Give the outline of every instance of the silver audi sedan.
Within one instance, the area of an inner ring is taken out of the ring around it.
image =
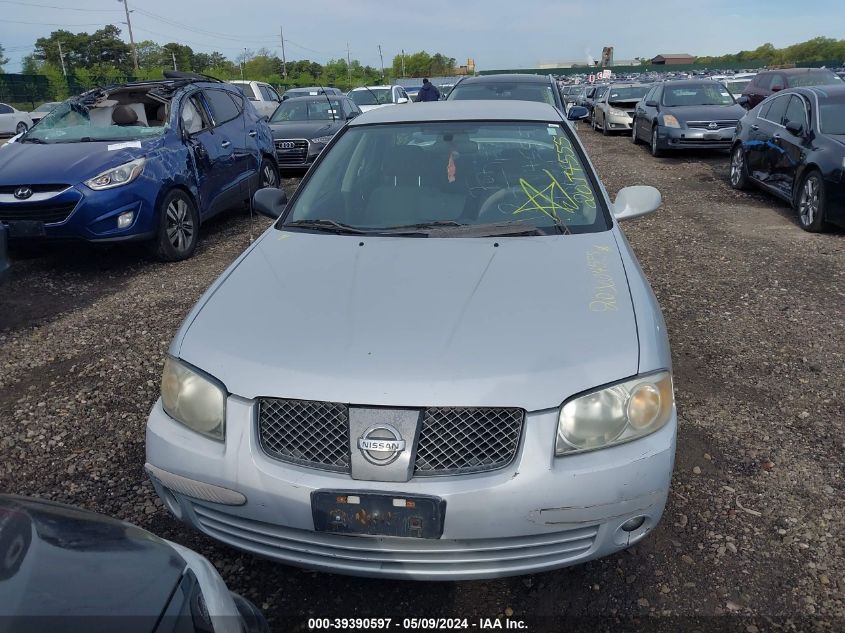
[[[147,472],[166,507],[179,519],[231,546],[293,565],[344,574],[430,580],[486,578],[551,570],[611,554],[642,540],[662,518],[673,468],[677,427],[668,339],[660,308],[618,223],[659,208],[661,195],[651,187],[627,187],[611,203],[569,122],[552,105],[515,101],[447,101],[373,110],[355,118],[334,137],[289,202],[281,190],[264,189],[255,194],[255,208],[277,220],[203,295],[174,338],[164,365],[161,394],[149,417],[146,438]]]

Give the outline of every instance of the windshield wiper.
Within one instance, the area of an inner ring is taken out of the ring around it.
[[[294,228],[318,230],[340,234],[370,234],[370,231],[361,229],[329,219],[319,219],[307,220],[303,219],[290,222],[280,225],[282,229]]]
[[[532,224],[527,224],[522,220],[497,223],[475,224],[459,224],[433,227],[429,232],[429,237],[485,237],[531,235],[545,235],[542,229]]]
[[[46,141],[38,138],[27,136],[29,135],[25,135],[17,142],[23,143],[27,143],[46,144]]]

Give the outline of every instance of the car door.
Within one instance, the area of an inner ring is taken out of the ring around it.
[[[17,122],[13,109],[8,105],[0,103],[0,134],[7,135],[15,133]]]
[[[278,95],[272,89],[268,84],[258,84],[258,86],[262,99],[260,103],[261,107],[259,111],[259,115],[269,117],[273,114],[278,105],[279,101]]]
[[[649,97],[642,102],[643,112],[642,118],[638,113],[639,134],[640,138],[650,139],[653,125],[659,113],[659,106],[662,95],[662,86],[656,86]]]
[[[808,126],[808,111],[807,104],[803,97],[794,93],[789,99],[782,121],[784,128],[776,131],[772,139],[773,143],[778,149],[771,149],[775,153],[774,172],[771,178],[771,183],[785,196],[791,197],[794,189],[796,176],[803,162],[809,145],[807,136]],[[786,128],[789,123],[801,125],[801,133],[795,134]]]
[[[645,121],[647,120],[647,107],[645,104],[653,99],[653,95],[658,87],[653,86],[637,104],[635,110],[634,133],[636,137],[642,138],[642,131],[644,128]]]
[[[783,129],[782,122],[790,96],[784,95],[770,99],[762,105],[755,122],[751,125],[747,143],[747,163],[750,174],[756,179],[768,185],[774,171],[774,164],[777,160],[777,152],[773,150],[773,137]]]
[[[224,161],[226,174],[220,176],[227,198],[236,198],[239,190],[246,191],[246,181],[257,172],[258,168],[255,152],[251,150],[243,115],[244,106],[242,98],[225,90],[205,88],[203,94],[210,109],[214,125],[213,130],[222,149],[229,154],[228,160]]]
[[[214,131],[211,115],[201,95],[201,91],[197,90],[184,96],[180,102],[179,123],[193,164],[198,196],[198,209],[201,219],[207,218],[222,207],[221,193],[224,189],[225,176],[232,152],[229,149],[222,147],[220,138]]]

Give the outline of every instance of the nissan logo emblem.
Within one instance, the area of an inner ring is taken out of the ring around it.
[[[18,187],[13,194],[15,198],[21,200],[25,200],[31,197],[33,193],[32,189],[28,187]]]
[[[277,146],[281,149],[294,149],[295,147],[295,143],[291,141],[287,141],[283,142],[279,142]]]
[[[404,450],[406,444],[397,430],[392,426],[384,424],[368,428],[358,440],[358,447],[365,459],[374,465],[387,465],[395,461]]]
[[[708,125],[708,128],[712,130],[714,130],[718,128],[718,124],[714,122],[710,122]]]

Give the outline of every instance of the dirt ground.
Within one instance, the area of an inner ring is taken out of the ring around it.
[[[45,255],[18,254],[9,283],[0,288],[0,490],[55,499],[126,519],[203,553],[213,561],[232,589],[252,599],[268,616],[275,631],[305,630],[306,618],[371,616],[480,618],[504,615],[528,619],[530,630],[639,630],[696,631],[845,630],[845,479],[845,232],[811,235],[800,230],[788,206],[762,193],[737,193],[729,188],[727,153],[693,153],[657,159],[625,137],[606,138],[584,126],[580,132],[609,193],[631,184],[654,184],[664,195],[664,207],[656,214],[627,223],[624,229],[663,307],[671,339],[680,423],[676,466],[670,499],[662,522],[647,540],[618,555],[556,572],[492,581],[425,584],[350,578],[303,571],[253,557],[218,544],[178,523],[162,508],[143,472],[145,417],[158,395],[160,370],[169,341],[199,295],[269,222],[238,211],[209,225],[194,259],[177,265],[151,262],[135,247],[56,249]]]

